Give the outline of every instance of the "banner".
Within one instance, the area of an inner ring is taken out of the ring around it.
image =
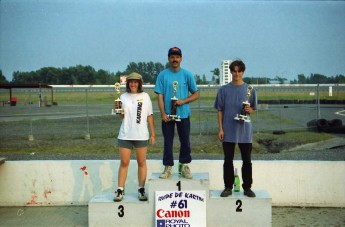
[[[206,227],[206,191],[156,191],[155,198],[155,214],[156,226],[159,227]]]

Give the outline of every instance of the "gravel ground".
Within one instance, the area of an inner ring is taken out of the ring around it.
[[[0,226],[21,226],[25,227],[38,226],[45,226],[44,223],[57,227],[62,226],[88,226],[88,206],[57,206],[55,207],[0,207]],[[287,226],[291,227],[296,226],[345,226],[345,208],[315,208],[293,207],[272,207],[272,226],[275,227]]]

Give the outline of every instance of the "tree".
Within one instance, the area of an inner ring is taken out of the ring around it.
[[[219,68],[216,68],[210,72],[214,73],[213,74],[215,78],[215,83],[218,84],[220,83],[220,77],[219,79],[220,73],[220,72]]]
[[[298,74],[297,78],[298,76],[298,83],[301,84],[306,84],[307,83],[307,79],[304,74]]]
[[[294,80],[290,80],[290,84],[298,84],[298,82],[295,78]]]
[[[102,69],[101,69],[96,72],[97,77],[96,75],[96,84],[112,84],[111,80],[110,79],[109,73],[106,71]]]
[[[36,83],[39,82],[39,83],[48,84],[60,84],[61,72],[61,70],[57,68],[51,67],[45,67],[43,68],[42,68],[37,71],[36,70],[37,75],[37,79]]]
[[[319,74],[311,74],[310,79],[310,83],[315,84],[323,84],[328,82],[328,80],[326,76]]]
[[[248,77],[244,77],[243,79],[246,83],[251,84],[269,84],[271,79],[266,77],[255,77],[257,78],[251,77],[252,78]]]
[[[287,79],[279,76],[276,76],[274,80],[278,81],[280,85],[281,84],[284,84],[285,81],[287,81]]]
[[[345,83],[345,76],[340,74],[341,75],[336,75],[334,81],[334,83]]]
[[[201,80],[200,76],[197,74],[196,73],[194,77],[195,77],[196,84],[201,84],[202,81]]]
[[[205,73],[204,75],[203,73],[202,80],[202,84],[208,84],[206,77]]]
[[[9,83],[4,75],[3,74],[1,69],[0,72],[0,84],[5,84]]]
[[[37,73],[33,71],[29,72],[21,72],[17,71],[13,73],[13,78],[12,82],[15,83],[21,84],[25,84],[40,83],[39,79],[39,75]]]
[[[140,62],[138,63],[130,62],[125,71],[124,74],[128,75],[129,74],[133,72],[136,72],[142,75],[143,79],[145,83],[154,84],[157,78],[159,73],[164,69],[164,66],[160,63],[155,63],[151,61],[152,62],[145,63],[147,62]]]

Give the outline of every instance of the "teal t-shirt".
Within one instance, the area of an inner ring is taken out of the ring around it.
[[[189,71],[182,68],[177,72],[175,72],[168,68],[160,72],[157,78],[154,91],[157,94],[162,94],[164,98],[164,108],[167,115],[171,114],[171,107],[172,103],[171,98],[173,98],[174,94],[173,82],[176,81],[178,82],[176,96],[179,99],[184,99],[189,97],[190,93],[195,93],[198,89],[195,80],[194,75]],[[191,115],[190,107],[189,103],[177,107],[177,115],[181,118],[187,118]]]

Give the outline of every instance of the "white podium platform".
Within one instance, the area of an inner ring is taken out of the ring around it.
[[[242,190],[239,192],[233,192],[231,196],[227,197],[220,197],[221,190],[210,190],[210,197],[207,203],[207,226],[272,226],[272,199],[266,190],[253,190],[257,196],[254,198],[250,198],[244,195]]]
[[[99,227],[104,226],[152,226],[154,219],[151,207],[148,201],[139,201],[136,193],[126,194],[121,202],[114,202],[113,200],[116,194],[112,193],[104,194],[97,195],[90,200],[88,206],[88,216],[89,226],[95,226]]]
[[[234,192],[231,196],[224,198],[220,196],[221,190],[209,190],[209,173],[193,173],[193,179],[181,178],[178,174],[174,174],[170,179],[159,179],[160,173],[153,173],[148,180],[146,189],[148,196],[148,201],[142,202],[138,200],[137,193],[126,194],[121,202],[114,202],[115,193],[102,194],[97,195],[89,201],[89,208],[88,215],[90,227],[117,226],[155,226],[155,191],[205,191],[207,200],[206,203],[206,218],[207,226],[271,226],[272,222],[272,216],[271,209],[272,200],[269,194],[264,190],[253,190],[256,194],[256,198],[249,198],[243,195],[243,191],[239,192]]]
[[[206,196],[209,197],[209,174],[207,173],[197,173],[193,174],[193,179],[187,179],[180,177],[178,173],[173,174],[172,178],[166,179],[160,179],[159,177],[160,173],[152,173],[151,177],[149,178],[148,183],[150,190],[149,196],[149,200],[154,201],[154,193],[150,193],[152,192],[159,191],[175,191],[198,190],[202,190],[206,191]]]

